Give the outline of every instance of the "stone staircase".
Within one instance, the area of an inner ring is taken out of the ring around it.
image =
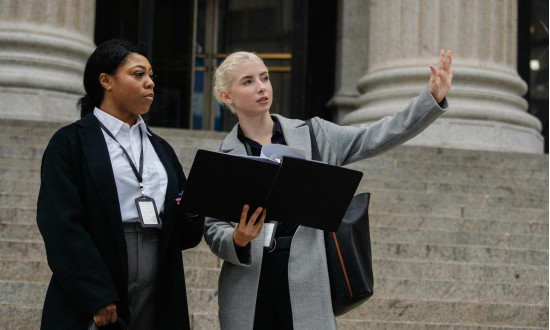
[[[370,217],[375,289],[374,297],[358,308],[337,319],[339,329],[548,329],[548,246],[548,155],[515,154],[403,146],[375,158],[354,164],[350,167],[364,172],[364,178],[357,192],[371,191]],[[38,329],[44,295],[51,274],[46,261],[43,242],[35,223],[40,161],[45,145],[61,124],[10,120],[0,120],[0,329]],[[183,252],[192,329],[219,329],[217,318],[217,281],[221,263],[209,250],[203,241],[199,247]],[[197,148],[211,149],[216,146],[225,134],[221,133],[156,128],[152,129],[172,144],[187,174]]]

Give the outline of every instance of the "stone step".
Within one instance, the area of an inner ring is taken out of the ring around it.
[[[433,330],[446,330],[450,329],[457,330],[503,330],[507,329],[526,330],[547,329],[544,327],[518,326],[505,326],[501,325],[491,326],[463,323],[465,324],[433,322],[431,323],[421,321],[415,322],[406,321],[402,322],[384,321],[371,321],[359,320],[337,319],[337,326],[339,330],[359,330],[370,329],[368,330],[387,329],[414,330],[420,329]]]
[[[450,283],[454,282],[467,283],[475,283],[489,285],[497,285],[513,287],[522,286],[538,288],[548,286],[548,267],[542,266],[496,265],[450,262],[440,262],[394,259],[384,259],[374,258],[373,263],[375,286],[378,287],[384,279],[393,279],[405,281],[428,281]],[[217,289],[220,268],[191,267],[185,262],[186,280],[188,287],[203,289]]]
[[[371,238],[379,242],[394,243],[410,243],[423,242],[427,244],[446,244],[480,246],[486,246],[518,248],[525,248],[537,250],[543,250],[548,248],[548,235],[543,233],[538,235],[534,234],[524,235],[512,234],[508,232],[500,232],[498,228],[487,232],[479,232],[457,231],[442,229],[419,228],[409,225],[405,227],[386,227],[383,223],[376,225],[373,223],[370,228]],[[25,224],[0,223],[0,238],[5,240],[38,241],[43,239],[35,223]]]
[[[371,299],[357,308],[340,317],[342,319],[355,319],[369,321],[378,321],[401,322],[407,321],[431,323],[470,324],[497,327],[548,327],[548,306],[527,304],[495,303],[479,303],[466,301],[458,301],[397,299],[378,296],[376,294]]]
[[[8,260],[0,259],[0,281],[17,281],[26,282],[49,283],[51,276],[51,271],[46,260],[34,261],[20,260]]]
[[[486,246],[488,247],[476,247],[461,245],[426,244],[422,242],[414,243],[384,243],[372,240],[371,245],[373,258],[386,259],[409,259],[429,261],[466,262],[478,264],[503,265],[520,265],[535,266],[548,265],[548,250],[540,251],[541,250],[518,249],[501,248]]]
[[[498,174],[498,172],[488,172],[482,175],[471,175],[467,173],[453,172],[449,173],[425,168],[420,169],[396,170],[392,168],[387,168],[378,170],[370,170],[361,166],[364,161],[360,161],[346,167],[363,172],[363,176],[361,184],[368,185],[368,179],[386,178],[399,181],[404,180],[432,183],[436,183],[489,186],[501,186],[520,187],[525,188],[532,187],[536,189],[543,189],[547,186],[548,176],[542,175],[526,178],[520,178],[512,176],[503,176]]]
[[[43,239],[36,224],[18,224],[4,223],[0,223],[0,240],[6,240],[35,241],[39,241]]]
[[[0,194],[4,195],[7,194],[22,194],[37,195],[41,184],[37,181],[29,181],[22,179],[18,180],[17,178],[13,177],[14,178],[2,179],[0,182]]]
[[[11,169],[0,168],[0,180],[12,180],[15,178],[19,178],[25,181],[29,181],[39,183],[40,181],[40,171],[38,170]]]
[[[548,306],[548,284],[544,285],[516,284],[479,282],[443,281],[410,279],[388,278],[381,277],[376,280],[374,289],[379,296],[387,298],[404,299],[412,299],[454,301],[467,301],[470,303],[499,303],[505,301],[511,304],[526,304],[533,305]]]
[[[384,285],[378,285],[377,295],[364,304],[339,319],[347,319],[378,320],[391,321],[402,320],[430,322],[446,322],[453,323],[457,321],[455,317],[457,313],[461,313],[459,323],[486,324],[496,326],[500,324],[531,326],[544,326],[545,317],[547,322],[548,318],[544,311],[547,307],[547,303],[535,304],[512,302],[505,304],[495,303],[481,301],[476,301],[470,295],[476,287],[464,282],[462,287],[455,286],[453,296],[448,299],[418,299],[425,296],[425,291],[418,291],[415,297],[396,297],[394,292],[384,292]],[[0,281],[0,291],[3,293],[0,306],[15,306],[39,308],[42,304],[47,287],[46,283]],[[217,312],[217,290],[199,289],[188,289],[188,296],[190,312]],[[411,287],[407,283],[394,281],[390,283],[384,283]],[[429,285],[418,290],[434,290]],[[523,316],[527,318],[517,318],[512,322],[513,318]],[[467,297],[453,300],[459,296]],[[492,286],[490,289],[500,290]],[[438,311],[431,315],[430,311]],[[498,313],[498,317],[494,317],[494,313]],[[468,305],[462,302],[469,301]],[[513,313],[508,316],[506,312]]]
[[[495,232],[475,233],[463,231],[458,232],[454,231],[440,230],[425,230],[409,228],[392,228],[370,227],[371,238],[376,238],[377,241],[388,243],[411,243],[422,242],[426,244],[447,244],[458,245],[481,246],[488,246],[506,248],[541,250],[548,249],[549,244],[547,235],[515,235],[507,233]]]
[[[41,164],[41,158],[32,158],[12,157],[0,156],[0,168],[6,170],[13,169],[24,170],[39,171]]]
[[[543,326],[535,327],[527,325],[510,325],[499,324],[497,319],[496,325],[478,324],[458,321],[454,323],[443,323],[439,321],[432,322],[412,321],[384,321],[353,319],[349,319],[344,316],[337,318],[337,327],[341,330],[356,330],[371,329],[376,330],[381,329],[393,329],[414,330],[418,329],[441,330],[451,329],[460,330],[475,330],[508,329],[529,330],[546,329],[549,327]],[[38,329],[40,325],[40,320],[42,312],[41,308],[35,307],[10,306],[0,305],[0,329]],[[190,315],[191,330],[219,330],[220,328],[217,314],[213,313],[195,312]],[[490,306],[488,309],[493,310]]]
[[[477,196],[453,194],[415,194],[391,191],[380,191],[372,194],[369,207],[369,211],[376,212],[387,212],[395,214],[422,214],[426,216],[467,218],[466,212],[482,212],[484,218],[490,217],[495,212],[499,211],[504,214],[503,218],[509,220],[516,219],[513,217],[505,215],[509,213],[513,214],[519,211],[523,214],[528,213],[533,213],[543,216],[548,213],[548,206],[536,200],[504,198],[475,198]],[[37,191],[33,194],[6,194],[0,195],[0,207],[8,207],[29,209],[36,206]]]
[[[534,266],[508,264],[504,265],[497,265],[467,262],[456,262],[421,260],[407,259],[373,258],[373,267],[375,286],[378,286],[378,278],[397,278],[417,280],[451,281],[468,282],[505,283],[514,285],[516,284],[541,286],[542,285],[548,285],[548,265],[532,265]]]
[[[183,258],[183,263],[185,268],[200,268],[205,269],[216,268],[220,268],[223,262],[209,250],[200,249],[194,248],[182,252]]]
[[[476,246],[441,244],[409,243],[385,243],[372,240],[372,252],[373,258],[386,259],[410,259],[428,261],[469,262],[496,265],[525,265],[529,266],[548,265],[548,250],[515,249],[486,246]],[[0,259],[46,260],[44,243],[39,241],[0,240]],[[209,268],[220,267],[221,261],[209,251],[200,249],[191,249],[183,252],[184,264],[191,267],[204,267]]]
[[[473,218],[441,216],[428,216],[413,214],[406,212],[402,214],[395,214],[387,213],[387,209],[379,211],[373,210],[371,206],[369,212],[370,222],[371,226],[375,226],[391,228],[411,228],[433,230],[465,231],[476,232],[507,233],[521,235],[529,235],[533,234],[542,235],[548,235],[548,217],[547,212],[541,211],[503,210],[499,211],[491,210],[485,210],[485,217],[483,212],[476,213],[469,212],[478,216]],[[25,208],[18,208],[4,207],[0,206],[0,224],[36,224],[36,206]],[[489,213],[493,213],[489,219]]]
[[[48,284],[43,282],[26,282],[4,281],[0,281],[0,292],[2,292],[2,296],[0,298],[0,305],[22,306],[29,307],[42,307]]]
[[[397,278],[417,280],[452,281],[469,282],[502,283],[540,286],[548,284],[548,268],[543,266],[507,265],[492,265],[438,261],[440,262],[396,259],[382,259],[374,258],[373,265],[376,286],[379,286],[378,279],[385,278]],[[4,260],[0,260],[0,280],[8,281],[12,280],[32,282],[48,282],[52,274],[46,261]],[[199,262],[191,259],[189,251],[185,251],[184,262],[187,286],[191,288],[216,289],[220,270],[218,261],[212,258],[205,267],[204,262]]]
[[[376,294],[365,303],[337,319],[339,320],[355,320],[385,322],[417,322],[428,323],[470,324],[479,326],[506,327],[548,327],[548,307],[544,305],[505,303],[470,302],[467,298],[468,303],[461,301],[449,301],[438,299],[431,300],[425,299],[402,299],[393,297],[387,298]],[[192,289],[188,291],[189,308],[191,313],[217,313],[217,294],[216,290],[200,289]]]
[[[486,232],[493,233],[506,233],[518,235],[537,235],[548,236],[549,228],[547,219],[541,218],[530,221],[524,221],[497,219],[472,219],[439,217],[430,217],[412,214],[408,215],[390,214],[373,212],[369,212],[370,227],[399,228],[397,229],[408,228],[426,230],[436,230],[459,231],[477,233],[482,233]]]
[[[426,200],[415,203],[401,203],[395,200],[387,201],[373,195],[369,207],[369,214],[377,213],[381,214],[404,215],[421,215],[425,217],[429,217],[461,219],[500,219],[507,221],[543,222],[545,218],[548,219],[548,208],[542,209],[513,207],[508,207],[505,205],[500,205],[493,207],[484,207],[466,204],[436,203],[430,203]]]
[[[28,224],[36,224],[36,206],[29,208],[16,208],[8,206],[4,207],[0,205],[0,223],[5,223]]]
[[[386,157],[391,159],[395,159],[395,164],[411,161],[416,164],[423,163],[462,164],[467,164],[473,166],[477,166],[482,165],[493,168],[515,168],[519,167],[528,168],[544,168],[548,166],[548,154],[525,154],[501,152],[497,152],[454,149],[412,146],[406,146],[402,145],[379,156],[373,159],[380,159],[380,157]]]
[[[430,330],[446,330],[450,329],[459,330],[490,330],[511,329],[524,330],[547,329],[547,327],[513,326],[501,326],[503,325],[492,326],[472,324],[462,323],[464,324],[435,322],[429,323],[420,321],[416,322],[408,321],[399,322],[395,321],[369,321],[340,318],[337,318],[337,328],[340,330],[365,330],[363,329],[382,330],[390,329],[411,330],[423,329]],[[212,330],[219,330],[220,326],[217,314],[201,313],[194,313],[190,315],[191,321],[191,329]]]
[[[16,306],[0,304],[0,329],[11,330],[22,330],[39,329],[42,315],[42,305],[33,307],[23,306]]]
[[[370,177],[363,180],[360,184],[360,190],[371,191],[387,190],[396,191],[407,191],[417,193],[462,194],[470,194],[483,196],[515,198],[539,198],[544,197],[547,201],[548,197],[548,190],[544,188],[537,188],[526,186],[508,186],[505,178],[500,185],[495,186],[453,183],[431,182],[408,180],[393,180],[390,178],[374,178]]]
[[[375,281],[381,278],[399,278],[417,280],[421,280],[500,283],[531,285],[539,286],[548,284],[548,267],[540,265],[536,266],[514,265],[494,265],[454,262],[411,260],[382,258],[373,258],[373,268],[375,272]],[[208,251],[193,249],[182,252],[186,276],[187,287],[206,289],[216,289],[221,263],[215,256]],[[37,260],[33,261],[0,259],[0,280],[12,280],[36,282],[49,282],[51,272],[45,260]]]
[[[355,163],[349,167],[365,172],[360,187],[368,190],[374,187],[383,187],[390,189],[422,191],[429,192],[434,190],[456,193],[462,192],[492,195],[495,190],[490,188],[496,187],[500,189],[498,196],[517,196],[517,191],[528,191],[536,189],[536,194],[527,197],[539,196],[542,191],[544,197],[548,195],[545,183],[548,181],[548,173],[544,170],[545,176],[537,175],[533,178],[523,178],[519,176],[508,176],[488,168],[484,175],[474,175],[467,171],[463,173],[455,172],[448,173],[435,168],[430,168],[425,170],[416,168],[405,170],[386,167],[375,171],[376,175],[371,175],[371,170],[367,167],[362,167],[368,160]],[[4,178],[14,177],[23,178],[30,176],[40,178],[36,174],[40,167],[40,161],[43,151],[28,152],[39,157],[30,158],[19,150],[15,150],[13,155],[0,154],[0,168]],[[184,167],[189,171],[194,155],[194,150],[192,157],[179,157]],[[519,173],[525,173],[522,168]]]

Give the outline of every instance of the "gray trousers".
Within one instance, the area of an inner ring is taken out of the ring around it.
[[[124,222],[123,225],[127,247],[128,259],[128,304],[131,315],[131,320],[123,320],[128,326],[130,330],[149,330],[155,328],[155,283],[158,265],[158,257],[160,236],[161,230],[154,228],[142,228],[139,223],[133,223]]]

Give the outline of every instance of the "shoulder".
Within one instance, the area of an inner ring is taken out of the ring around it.
[[[278,114],[272,114],[272,116],[276,118],[279,122],[282,127],[299,127],[305,125],[305,121],[300,119],[296,119],[288,118]]]

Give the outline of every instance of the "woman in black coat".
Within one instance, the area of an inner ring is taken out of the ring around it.
[[[79,102],[82,118],[56,132],[49,142],[42,159],[41,182],[37,208],[37,222],[45,243],[47,256],[52,275],[44,304],[41,329],[86,329],[92,320],[99,326],[112,325],[119,319],[134,329],[190,329],[181,251],[196,246],[202,238],[203,219],[180,213],[175,199],[185,186],[185,175],[175,153],[169,144],[146,127],[141,116],[148,112],[154,97],[154,85],[151,65],[142,51],[126,41],[112,40],[99,46],[88,60],[84,75],[84,86],[87,94]],[[143,196],[148,197],[147,203],[138,211],[136,200]]]

